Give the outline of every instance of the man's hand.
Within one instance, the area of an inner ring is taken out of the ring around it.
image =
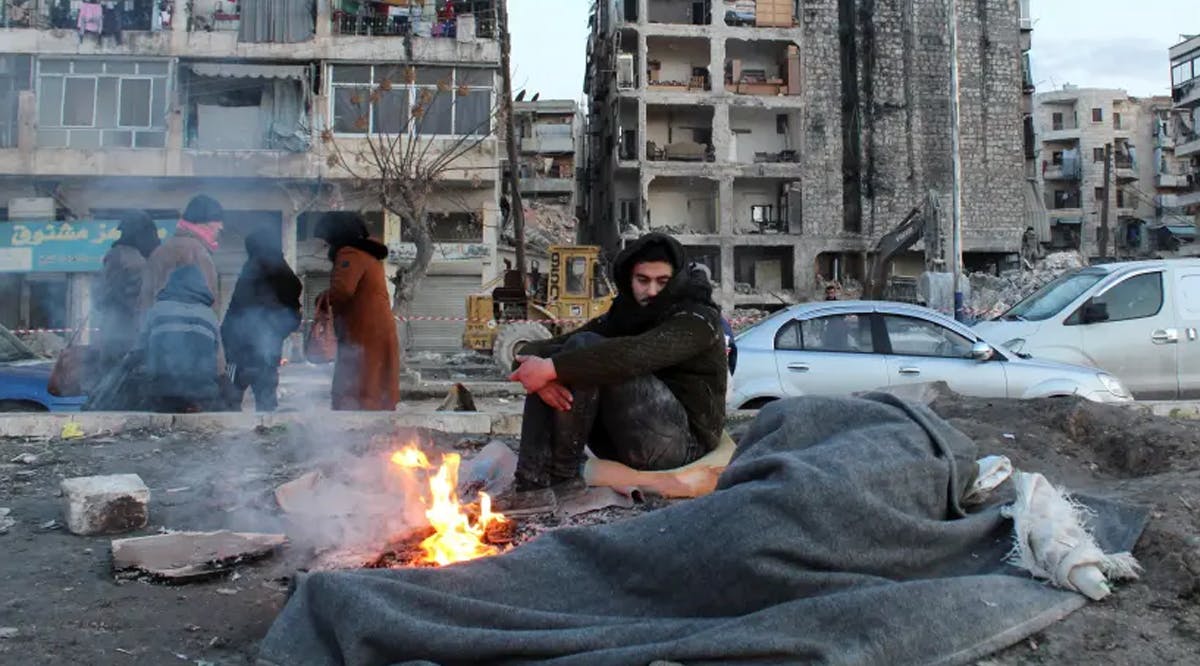
[[[531,356],[517,356],[516,359],[520,365],[517,370],[510,375],[510,381],[520,381],[528,394],[538,393],[546,386],[557,379],[557,374],[552,360]]]
[[[559,411],[570,411],[573,403],[573,395],[569,389],[556,381],[552,381],[536,393],[547,405]]]

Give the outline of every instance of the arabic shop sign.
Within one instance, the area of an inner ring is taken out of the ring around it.
[[[119,237],[119,221],[107,220],[78,220],[69,222],[54,221],[44,222],[0,222],[0,273],[29,272],[95,272],[102,268],[103,257]],[[156,221],[160,238],[165,238],[173,232],[177,222],[173,221]]]

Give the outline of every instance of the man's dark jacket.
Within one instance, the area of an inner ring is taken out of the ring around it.
[[[719,308],[712,300],[712,287],[703,273],[687,271],[683,247],[672,237],[659,233],[649,233],[627,246],[614,262],[612,275],[619,293],[608,313],[590,321],[572,333],[527,345],[521,353],[553,359],[559,381],[568,386],[600,386],[618,384],[651,372],[664,382],[686,411],[691,429],[700,444],[709,452],[718,445],[725,423],[725,396],[728,378],[728,368]],[[662,245],[671,259],[674,275],[666,288],[647,306],[638,305],[632,293],[632,268],[654,243]],[[608,338],[602,343],[574,350],[560,351],[562,344],[573,335],[581,332],[593,332]]]

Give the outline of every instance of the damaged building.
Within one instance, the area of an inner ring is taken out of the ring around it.
[[[389,249],[388,274],[412,261],[416,251],[398,217],[383,211],[376,195],[363,186],[370,174],[330,159],[334,147],[351,154],[364,152],[365,137],[407,132],[428,141],[433,151],[467,137],[473,145],[446,169],[430,200],[435,253],[429,275],[418,294],[405,338],[414,350],[458,350],[463,322],[433,320],[465,316],[465,297],[495,276],[501,144],[493,129],[501,59],[491,0],[394,1],[390,2],[247,0],[238,3],[197,0],[115,3],[119,21],[78,22],[83,2],[8,2],[0,24],[0,322],[11,329],[70,329],[82,323],[89,309],[91,277],[115,235],[116,219],[129,209],[144,209],[169,232],[189,198],[203,192],[217,198],[226,210],[225,228],[215,260],[220,274],[218,300],[226,305],[245,257],[243,238],[262,226],[279,231],[286,258],[304,279],[306,316],[311,316],[314,297],[328,286],[329,260],[312,234],[317,219],[328,210],[360,210]]]
[[[1043,248],[1049,251],[1078,250],[1086,256],[1100,256],[1099,239],[1106,212],[1109,232],[1108,255],[1134,257],[1169,252],[1171,243],[1162,236],[1180,225],[1175,219],[1178,212],[1163,205],[1164,197],[1182,185],[1181,166],[1167,140],[1167,132],[1180,121],[1168,97],[1137,98],[1129,96],[1124,90],[1068,87],[1036,94],[1035,119],[1038,148],[1038,176],[1048,214],[1047,225],[1036,229]]]
[[[583,237],[613,250],[631,237],[652,229],[675,233],[695,260],[708,265],[719,284],[723,306],[773,306],[807,298],[825,281],[861,282],[877,241],[934,191],[943,211],[950,210],[951,174],[949,102],[950,74],[947,6],[943,3],[850,0],[602,0],[594,5],[585,87],[589,99],[586,166],[582,183],[586,219]],[[1031,214],[1027,173],[1030,78],[1028,74],[1028,2],[959,2],[963,184],[963,247],[968,268],[1011,262]],[[926,265],[919,253],[910,253],[894,263],[893,272],[915,276]],[[949,234],[949,213],[941,213],[943,234]]]
[[[576,173],[582,138],[582,117],[577,103],[571,100],[539,99],[524,100],[525,92],[519,92],[513,106],[515,121],[518,161],[518,178],[524,211],[526,248],[532,259],[542,265],[548,258],[545,251],[552,245],[576,243],[578,201]],[[510,221],[506,218],[503,239],[509,245],[515,245]]]
[[[1160,106],[1159,142],[1160,154],[1158,192],[1156,199],[1156,207],[1171,214],[1172,228],[1159,232],[1159,237],[1171,247],[1194,243],[1196,236],[1196,223],[1200,221],[1200,35],[1191,34],[1169,49],[1172,91],[1170,108]]]

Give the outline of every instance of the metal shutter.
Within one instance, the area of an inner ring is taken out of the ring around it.
[[[430,275],[425,277],[417,290],[411,310],[412,317],[451,317],[457,321],[407,321],[408,351],[459,352],[463,351],[462,338],[465,329],[466,297],[480,289],[481,281],[479,276],[445,275]]]

